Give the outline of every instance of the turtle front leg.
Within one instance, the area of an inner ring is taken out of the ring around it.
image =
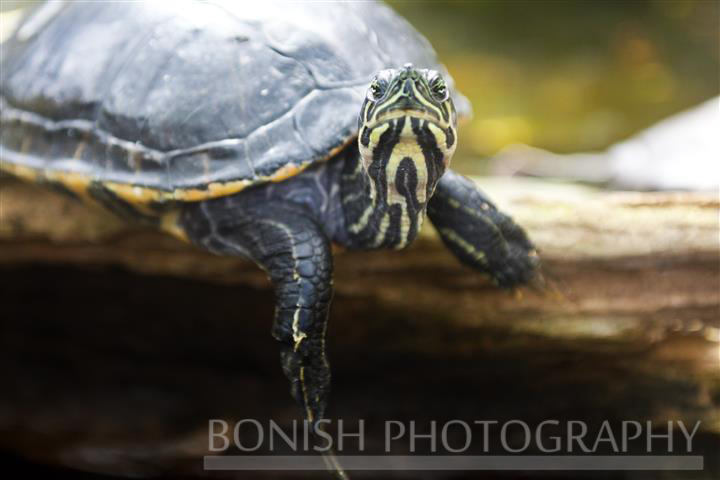
[[[331,283],[332,259],[329,242],[316,223],[301,206],[275,199],[271,202],[253,195],[239,195],[204,202],[186,208],[181,217],[181,224],[193,242],[215,253],[249,257],[268,273],[276,292],[275,319],[272,334],[281,344],[282,367],[291,384],[291,394],[301,407],[307,419],[313,424],[324,417],[330,385],[330,370],[325,351],[325,336],[332,293]]]
[[[534,246],[523,229],[508,216],[501,212],[475,185],[472,181],[449,169],[440,180],[428,206],[428,215],[448,249],[463,263],[490,276],[497,285],[504,287],[511,287],[527,283],[538,277],[539,260]]]

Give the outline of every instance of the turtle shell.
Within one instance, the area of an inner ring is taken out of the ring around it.
[[[196,201],[235,193],[252,184],[286,179],[314,163],[326,160],[356,136],[358,113],[370,79],[378,70],[408,63],[442,70],[429,43],[392,9],[376,3],[168,2],[51,2],[29,12],[14,35],[3,46],[0,82],[2,169],[33,179],[54,181],[78,193],[96,181],[130,202]],[[468,100],[454,92],[459,114],[469,114]]]

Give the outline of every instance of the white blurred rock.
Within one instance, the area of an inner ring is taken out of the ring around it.
[[[720,97],[716,97],[698,106],[672,116],[622,142],[618,143],[599,153],[581,153],[562,155],[523,145],[514,145],[500,152],[493,160],[493,173],[504,175],[527,175],[545,177],[563,178],[594,183],[607,183],[618,188],[644,190],[679,190],[720,191]]]

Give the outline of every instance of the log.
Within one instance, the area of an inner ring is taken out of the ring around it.
[[[546,287],[505,292],[456,262],[429,227],[415,244],[405,252],[336,253],[335,298],[328,343],[335,374],[331,416],[356,421],[451,419],[480,420],[520,419],[534,425],[548,418],[619,422],[623,420],[701,422],[700,448],[710,449],[720,441],[720,249],[718,243],[720,203],[716,194],[609,192],[583,186],[525,179],[475,178],[476,183],[528,230],[540,250]],[[210,255],[163,234],[124,224],[108,214],[43,188],[5,177],[0,180],[0,301],[3,306],[1,363],[4,392],[0,397],[0,445],[9,453],[36,461],[125,476],[173,475],[206,476],[199,458],[207,453],[207,419],[271,418],[286,423],[298,417],[277,364],[277,346],[269,335],[273,296],[264,274],[247,261]],[[718,463],[706,460],[706,471],[717,475]]]

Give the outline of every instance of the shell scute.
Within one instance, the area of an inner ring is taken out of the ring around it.
[[[132,203],[196,201],[235,193],[253,184],[284,180],[317,162],[326,160],[357,134],[357,116],[367,84],[377,70],[412,62],[419,66],[442,69],[427,41],[388,7],[373,3],[324,3],[312,5],[293,3],[216,1],[191,3],[161,2],[79,2],[57,7],[43,24],[28,27],[44,6],[30,13],[16,35],[4,43],[0,81],[2,168],[9,171],[34,171],[34,177],[72,182],[72,186],[100,181],[112,194]],[[456,92],[459,111],[468,111],[468,103]]]

